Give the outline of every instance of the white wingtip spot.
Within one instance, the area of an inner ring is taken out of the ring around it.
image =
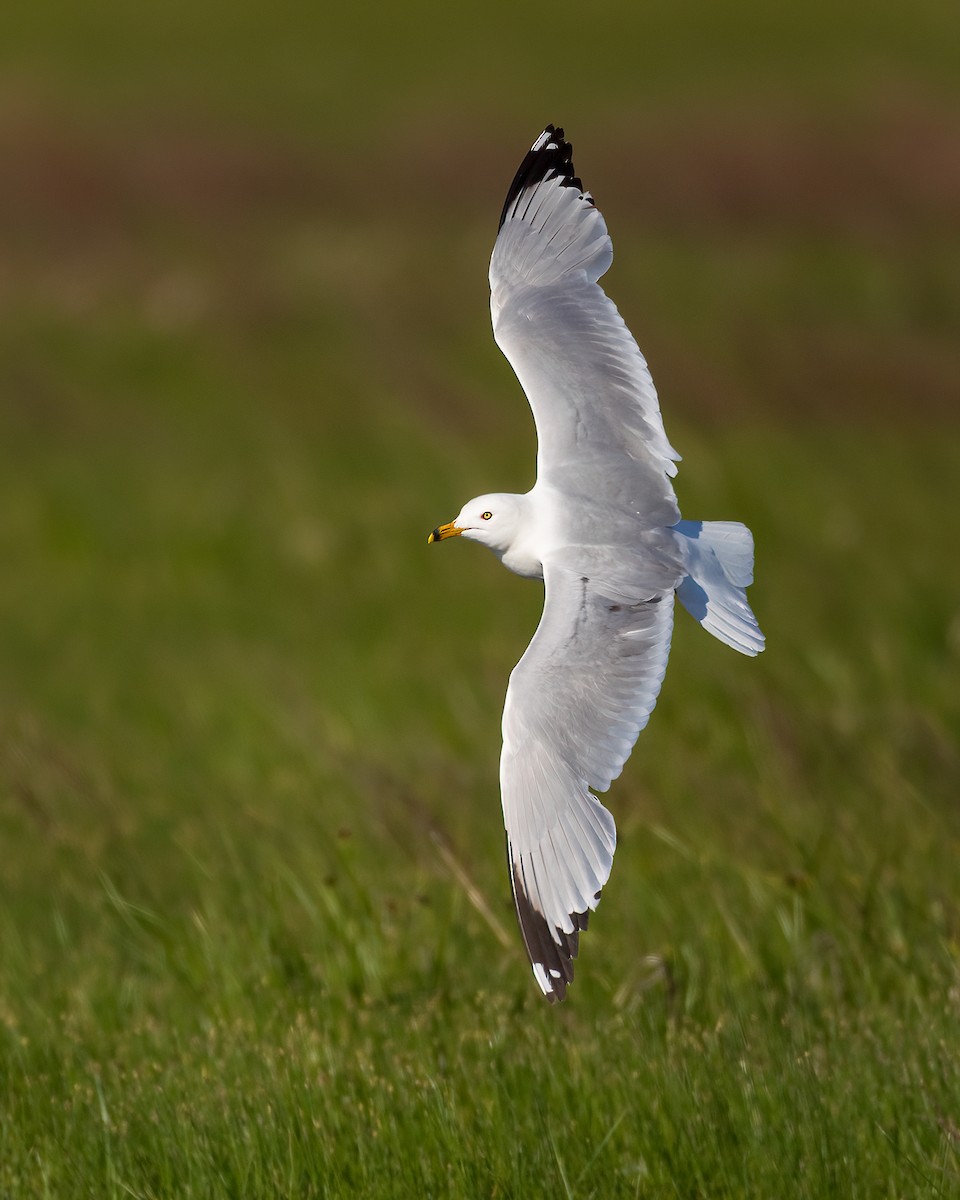
[[[548,976],[543,964],[536,962],[532,962],[532,968],[536,981],[545,996],[549,996],[555,991],[552,983]]]

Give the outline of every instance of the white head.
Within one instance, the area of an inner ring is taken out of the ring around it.
[[[496,493],[479,496],[465,504],[454,521],[434,529],[428,538],[428,542],[440,541],[453,536],[461,536],[478,542],[490,548],[501,557],[512,545],[518,533],[523,497],[515,494]]]

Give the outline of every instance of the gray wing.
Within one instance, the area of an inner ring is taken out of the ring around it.
[[[509,862],[519,923],[537,982],[550,1001],[562,999],[573,976],[572,959],[577,956],[579,931],[586,928],[588,911],[595,908],[610,872],[616,841],[614,819],[589,789],[605,790],[619,774],[654,706],[666,668],[672,628],[673,590],[628,605],[607,597],[586,578],[558,566],[545,565],[545,605],[536,634],[511,675],[504,711],[500,780]]]
[[[491,306],[495,339],[514,369],[531,405],[538,433],[538,479],[572,492],[582,485],[584,473],[594,484],[614,476],[617,501],[658,525],[671,525],[680,518],[670,480],[679,456],[666,438],[654,385],[645,360],[617,310],[596,282],[612,263],[612,245],[602,216],[573,172],[572,150],[560,131],[548,126],[526,157],[509,192],[490,264]]]

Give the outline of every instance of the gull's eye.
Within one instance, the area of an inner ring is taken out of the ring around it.
[[[485,521],[490,520],[493,515],[491,511],[486,511],[481,514],[481,519]]]

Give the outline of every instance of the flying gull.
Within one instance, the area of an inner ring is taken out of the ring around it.
[[[489,271],[494,336],[527,394],[538,434],[537,481],[527,494],[487,494],[467,502],[455,520],[433,530],[429,542],[460,536],[485,544],[515,573],[544,581],[545,603],[537,631],[510,677],[503,714],[500,780],[509,867],[519,923],[537,983],[550,1002],[564,999],[579,941],[610,874],[616,841],[615,819],[597,798],[619,774],[656,702],[668,661],[675,597],[717,639],[751,657],[764,649],[764,638],[745,596],[753,571],[753,536],[742,523],[682,521],[671,482],[680,458],[667,439],[647,362],[616,308],[597,282],[612,264],[612,246],[603,217],[573,171],[572,150],[561,129],[549,124],[527,153],[506,196]]]

